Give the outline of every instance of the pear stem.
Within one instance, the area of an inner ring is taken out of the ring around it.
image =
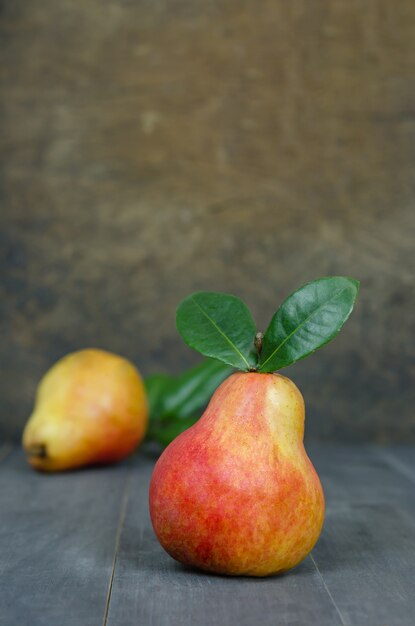
[[[254,344],[259,358],[260,355],[262,350],[263,339],[264,335],[261,331],[258,331],[255,336]]]
[[[43,459],[47,458],[47,450],[46,445],[42,444],[36,444],[26,447],[26,452],[29,457],[31,457]]]

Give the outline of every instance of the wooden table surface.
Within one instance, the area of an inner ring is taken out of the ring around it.
[[[147,492],[154,459],[149,453],[142,452],[119,466],[54,475],[42,475],[30,470],[20,449],[5,445],[0,451],[0,626],[209,626],[213,625],[266,626],[297,625],[412,626],[415,621],[415,448],[405,447],[384,448],[367,446],[312,445],[308,451],[321,477],[326,494],[327,512],[323,533],[312,554],[291,573],[266,579],[232,578],[210,575],[184,568],[164,553],[154,536],[148,515]]]

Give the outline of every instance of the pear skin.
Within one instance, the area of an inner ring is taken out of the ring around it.
[[[34,408],[23,434],[23,445],[30,464],[38,470],[49,471],[65,470],[92,464],[112,463],[120,460],[132,452],[143,438],[147,427],[148,412],[145,388],[139,373],[129,361],[117,355],[99,349],[88,349],[73,353],[59,360],[45,375],[39,384]]]
[[[184,564],[214,573],[232,575],[267,576],[293,568],[311,551],[321,532],[324,516],[324,497],[321,483],[303,447],[304,421],[304,403],[301,393],[292,381],[280,374],[235,373],[218,388],[204,414],[197,423],[174,440],[166,449],[156,464],[150,486],[150,512],[154,530],[162,546],[175,559]]]

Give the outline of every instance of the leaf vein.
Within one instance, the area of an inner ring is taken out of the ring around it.
[[[264,362],[259,366],[259,371],[273,358],[284,345],[294,334],[298,332],[300,328],[306,324],[309,319],[319,312],[318,311],[340,295],[343,292],[348,288],[344,287],[337,292],[330,298],[325,302],[320,305],[300,324],[282,341]]]
[[[250,367],[249,363],[242,353],[237,347],[221,329],[199,304],[192,296],[192,300],[196,305],[202,313],[210,322],[231,346],[235,351],[242,359],[245,363],[248,368]]]

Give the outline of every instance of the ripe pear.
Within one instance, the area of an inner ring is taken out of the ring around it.
[[[304,403],[301,393],[293,382],[280,374],[239,372],[232,375],[218,388],[200,420],[171,443],[158,460],[150,483],[150,510],[153,527],[161,544],[170,555],[181,563],[219,574],[265,576],[288,570],[298,564],[313,548],[321,531],[324,515],[324,496],[320,481],[303,447],[304,419]]]
[[[136,368],[127,359],[99,349],[86,349],[68,355],[57,362],[44,376],[39,384],[34,408],[23,434],[23,444],[30,464],[38,470],[49,471],[65,470],[91,464],[100,464],[116,462],[131,453],[144,436],[147,428],[148,410],[144,385]]]

